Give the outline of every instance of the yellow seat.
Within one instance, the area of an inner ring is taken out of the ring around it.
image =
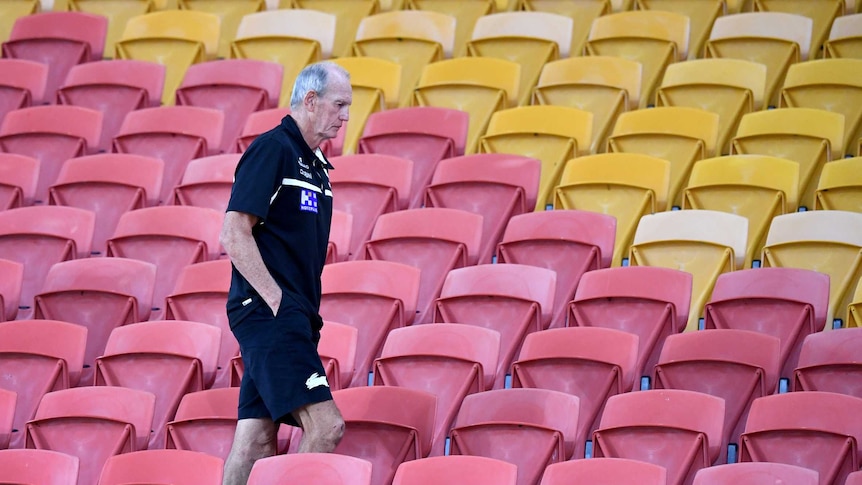
[[[221,34],[217,54],[218,58],[228,58],[230,54],[230,49],[241,20],[246,15],[266,10],[266,0],[178,0],[178,5],[180,9],[212,13],[218,16],[221,22]]]
[[[854,149],[852,142],[862,137],[862,59],[822,59],[793,65],[788,71],[781,94],[781,107],[802,107],[823,109],[844,115],[844,145],[832,149],[840,149],[840,154],[850,155]]]
[[[741,269],[744,263],[749,220],[744,217],[724,212],[703,210],[687,210],[659,213],[645,216],[639,221],[631,248],[629,264],[633,266],[652,266],[669,268],[692,273],[691,309],[685,331],[696,331],[704,306],[711,294],[717,278],[724,273]]]
[[[619,115],[629,110],[637,109],[640,93],[642,67],[640,63],[621,58],[600,56],[587,56],[570,58],[547,63],[543,68],[536,87],[533,91],[532,105],[547,105],[568,106],[593,113],[593,134],[589,149],[593,153],[604,151],[607,138]]]
[[[536,85],[541,71],[545,63],[569,56],[573,23],[571,18],[556,14],[541,12],[506,12],[482,16],[477,20],[470,40],[467,45],[467,52],[470,56],[493,57],[518,63],[521,67],[521,78],[519,84],[518,104],[522,106],[529,104],[533,89]]]
[[[640,108],[653,104],[654,93],[664,71],[669,64],[686,59],[688,54],[689,22],[688,17],[673,12],[653,11],[634,11],[612,14],[597,18],[593,23],[586,46],[586,53],[590,55],[617,56],[641,63],[643,67]]]
[[[547,205],[553,204],[553,191],[559,180],[566,161],[589,153],[589,143],[592,126],[592,114],[575,108],[552,106],[528,106],[497,111],[491,117],[486,134],[480,140],[479,153],[497,153],[522,155],[540,160],[542,165],[538,195],[535,210],[544,210]]]
[[[705,49],[705,58],[729,58],[746,60],[767,65],[767,78],[764,99],[769,107],[777,107],[780,88],[790,65],[808,59],[811,42],[812,20],[798,15],[775,12],[758,12],[723,16],[716,19]]]
[[[733,213],[747,218],[749,222],[748,241],[745,253],[745,267],[751,267],[754,260],[759,261],[769,225],[773,217],[796,211],[797,207],[799,166],[798,162],[762,155],[733,155],[697,161],[694,165],[688,185],[684,192],[683,209],[702,209]]]
[[[369,57],[342,57],[332,61],[346,69],[350,74],[350,82],[353,89],[353,95],[349,121],[346,123],[343,150],[344,155],[355,153],[356,145],[363,132],[366,120],[373,113],[389,108],[397,108],[400,92],[401,65],[386,60]]]
[[[670,161],[670,178],[668,194],[669,205],[681,207],[683,190],[687,184],[692,166],[697,160],[716,156],[716,141],[719,119],[715,113],[692,108],[674,107],[664,107],[644,110],[637,110],[621,114],[608,141],[608,152],[631,153],[641,153]]]
[[[593,20],[603,15],[609,14],[614,10],[613,3],[622,3],[621,1],[599,0],[517,0],[516,10],[553,13],[571,18],[573,22],[570,46],[569,51],[571,56],[578,56],[582,55],[584,48]],[[616,10],[626,10],[621,8]]]
[[[14,24],[17,18],[35,13],[40,10],[40,1],[36,0],[6,0],[0,2],[0,42],[4,42],[8,40]]]
[[[424,68],[417,87],[414,91],[413,106],[429,106],[455,109],[470,113],[470,119],[465,154],[476,153],[479,138],[484,134],[492,114],[502,109],[516,106],[521,67],[515,63],[499,59],[476,57],[464,57],[432,63]]]
[[[701,58],[703,50],[715,20],[720,16],[726,14],[727,6],[725,0],[636,0],[636,7],[640,10],[650,10],[674,12],[686,16],[690,19],[690,30],[688,59]]]
[[[235,39],[231,45],[231,58],[242,59],[253,59],[278,63],[283,66],[283,76],[279,106],[288,106],[294,82],[298,74],[306,65],[331,56],[336,28],[336,19],[334,15],[313,10],[293,9],[284,9],[250,14],[243,17],[238,28]]]
[[[812,19],[812,34],[810,48],[811,58],[818,57],[823,45],[827,38],[834,20],[844,14],[845,8],[845,0],[753,0],[753,8],[755,12],[782,12],[800,15]]]
[[[862,157],[857,157],[832,161],[824,165],[818,183],[814,208],[818,210],[836,210],[856,212],[862,213]]]
[[[204,12],[172,10],[149,13],[131,18],[127,23],[121,39],[116,45],[116,58],[155,62],[166,66],[166,74],[162,99],[162,105],[170,105],[174,104],[175,92],[183,78],[188,67],[192,64],[214,59],[218,49],[220,26],[219,16]]]
[[[494,0],[407,0],[406,8],[417,10],[432,11],[452,16],[457,19],[454,42],[453,57],[458,57],[466,54],[466,45],[472,34],[474,26],[479,17],[496,12],[496,5]]]
[[[667,203],[667,192],[671,165],[668,161],[641,154],[612,153],[587,156],[573,159],[566,162],[560,181],[554,192],[554,208],[582,210],[610,215],[616,218],[616,233],[612,266],[620,266],[632,242],[636,226],[642,216],[665,210]]]
[[[832,149],[833,146],[841,147],[844,139],[844,115],[822,110],[803,108],[784,108],[747,114],[742,117],[737,132],[731,146],[731,154],[756,154],[767,155],[799,162],[799,206],[812,209],[814,202],[814,194],[818,178],[822,168],[828,161],[841,158],[840,149]]]
[[[799,212],[775,217],[769,229],[763,253],[763,267],[785,267],[807,269],[830,275],[829,307],[826,328],[830,328],[829,323],[836,319],[847,320],[847,309],[852,297],[853,290],[862,275],[862,214],[854,212],[827,210]]]
[[[456,19],[451,16],[436,12],[420,11],[394,11],[374,15],[364,18],[359,25],[352,51],[354,56],[366,56],[384,59],[401,65],[401,95],[398,106],[405,107],[410,105],[413,91],[418,82],[423,68],[427,65],[451,57],[454,44]]]
[[[126,25],[131,18],[157,11],[158,7],[157,3],[153,0],[55,0],[54,11],[73,11],[100,15],[108,18],[108,28],[103,52],[106,59],[115,55],[117,42],[121,39]],[[172,0],[174,8],[176,8],[176,0]],[[4,15],[0,15],[0,19],[4,19]]]
[[[381,10],[378,0],[279,0],[279,9],[291,8],[296,9],[309,9],[335,15],[337,22],[332,52],[333,57],[351,56],[351,43],[356,39],[357,30],[363,18],[376,14]]]
[[[848,308],[848,318],[847,327],[862,327],[862,279],[860,279],[855,291],[854,295]]]
[[[657,106],[676,106],[696,108],[713,112],[719,115],[719,124],[717,146],[722,154],[730,153],[730,140],[736,132],[740,119],[744,114],[763,109],[763,97],[766,81],[766,65],[735,59],[703,59],[673,64],[668,67],[657,93]]]
[[[849,58],[862,59],[862,14],[853,14],[836,18],[832,25],[828,39],[825,43],[823,53],[825,58]]]

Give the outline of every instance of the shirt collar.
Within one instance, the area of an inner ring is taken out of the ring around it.
[[[290,137],[300,146],[302,150],[309,159],[314,160],[328,170],[334,169],[319,147],[315,150],[311,150],[304,138],[303,138],[298,126],[295,121],[290,115],[286,115],[282,120],[281,125],[287,132]]]

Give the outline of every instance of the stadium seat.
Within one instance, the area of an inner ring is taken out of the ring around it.
[[[17,400],[17,394],[16,392],[0,388],[0,450],[6,450],[9,446],[13,431],[13,421],[15,416],[15,412]],[[17,433],[21,430],[15,430]]]
[[[824,44],[823,49],[823,58],[849,58],[862,59],[862,15],[848,12],[846,15],[835,18],[830,29],[828,38]]]
[[[0,152],[0,210],[4,210],[33,205],[39,174],[40,161],[29,156]]]
[[[321,337],[317,347],[332,391],[347,388],[352,381],[355,374],[357,346],[359,330],[352,326],[335,322],[327,321],[321,331]]]
[[[625,111],[637,109],[640,98],[642,67],[640,63],[619,57],[596,56],[570,57],[544,64],[533,94],[532,104],[565,106],[593,113],[592,137],[589,148],[589,153],[598,153],[605,150],[607,139],[619,115]]]
[[[540,160],[515,155],[488,153],[469,155],[441,160],[437,166],[430,184],[426,190],[425,207],[460,209],[483,216],[482,239],[480,245],[478,262],[490,264],[508,221],[515,216],[533,211],[536,203],[542,169]]]
[[[815,192],[818,178],[825,165],[829,162],[843,157],[844,135],[844,115],[819,109],[801,108],[783,108],[747,114],[742,117],[735,137],[731,146],[731,154],[750,154],[767,155],[795,161],[799,164],[799,206],[809,209],[813,208],[815,203]]]
[[[350,254],[350,243],[352,239],[353,223],[353,215],[336,209],[332,211],[332,216],[325,260],[325,264],[348,261]]]
[[[560,1],[532,0],[516,0],[513,10],[518,11],[522,10],[526,11],[545,12],[566,16],[574,20],[571,29],[571,43],[567,50],[570,56],[574,57],[582,55],[591,25],[594,19],[600,16],[610,14],[615,4],[622,4],[624,0],[596,0],[584,2],[577,0]]]
[[[670,206],[681,207],[683,191],[688,181],[693,164],[698,160],[715,156],[718,150],[717,141],[719,118],[717,114],[697,109],[681,107],[662,107],[645,110],[635,110],[620,115],[608,140],[607,152],[612,153],[638,153],[670,161],[670,175],[667,198]]]
[[[186,166],[181,180],[174,189],[173,201],[175,205],[182,205],[209,208],[223,212],[227,209],[235,171],[241,155],[232,153],[219,154],[190,160]]]
[[[708,2],[678,2],[674,0],[636,0],[634,10],[659,11],[667,11],[677,13],[689,17],[690,23],[688,37],[689,37],[688,60],[695,60],[703,57],[704,46],[712,29],[713,24],[718,17],[725,15],[730,3],[723,0],[712,0]]]
[[[183,450],[165,450],[160,449],[133,452],[114,456],[108,459],[99,480],[99,485],[119,485],[135,483],[168,483],[174,485],[216,485],[222,481],[223,475],[223,460],[203,453]]]
[[[0,123],[9,111],[44,103],[44,95],[48,72],[48,66],[44,63],[23,59],[0,59]]]
[[[627,458],[648,462],[667,468],[667,485],[681,485],[690,483],[699,469],[710,467],[719,455],[724,427],[725,404],[723,399],[703,393],[684,390],[648,390],[617,395],[609,398],[605,407],[598,430],[594,434],[594,457]]]
[[[859,379],[862,375],[862,369],[857,354],[858,346],[862,341],[862,328],[850,328],[837,331],[820,332],[808,335],[803,342],[796,368],[793,375],[793,391],[821,391],[839,393],[862,398],[862,386]]]
[[[558,391],[577,396],[580,400],[578,426],[573,459],[584,458],[586,443],[597,426],[606,401],[610,396],[631,391],[635,380],[638,346],[638,335],[612,329],[600,328],[561,328],[532,333],[526,337],[517,360],[513,363],[512,388],[538,388]]]
[[[845,485],[857,485],[862,484],[862,471],[857,471],[859,472],[854,472],[849,474],[845,482]]]
[[[0,274],[4,275],[0,282],[0,317],[0,322],[15,320],[17,316],[20,299],[21,288],[23,283],[23,275],[24,269],[23,264],[15,261],[4,259],[0,259]],[[5,448],[0,445],[0,449]]]
[[[470,39],[475,25],[479,18],[495,12],[496,6],[494,0],[484,0],[467,2],[446,0],[406,0],[405,7],[411,9],[437,12],[452,16],[457,19],[451,57],[454,58],[463,56],[467,54],[467,44]]]
[[[48,485],[78,485],[79,463],[77,458],[63,453],[44,450],[16,449],[14,450],[0,450],[0,480],[6,483],[22,484],[29,483],[38,483]]]
[[[349,56],[351,45],[355,38],[362,19],[374,15],[380,11],[380,6],[378,0],[278,0],[279,9],[307,9],[320,11],[336,16],[336,27],[332,46],[331,57],[342,57]]]
[[[440,456],[411,461],[400,465],[393,480],[392,485],[430,485],[444,483],[454,483],[461,482],[476,485],[517,485],[517,467],[510,463],[495,459],[477,456],[461,455],[459,456]],[[473,3],[471,2],[451,2],[455,3]]]
[[[254,139],[259,135],[279,125],[284,117],[290,114],[289,108],[275,108],[251,113],[247,118],[239,135],[236,140],[236,151],[241,153],[245,151]]]
[[[171,9],[177,9],[177,0],[157,0],[144,2],[137,0],[120,0],[107,3],[97,3],[86,0],[55,0],[54,5],[54,10],[77,12],[82,12],[107,18],[107,30],[105,35],[103,57],[107,60],[115,57],[116,44],[122,36],[126,24],[131,18],[158,10]]]
[[[205,12],[217,15],[220,21],[220,34],[218,42],[217,57],[223,59],[229,56],[231,48],[231,44],[234,39],[242,19],[247,15],[267,10],[267,3],[263,0],[223,0],[219,1],[207,0],[178,0],[178,6],[180,10],[185,10]],[[254,75],[250,75],[248,79],[254,79]]]
[[[539,485],[566,485],[571,484],[573,479],[583,481],[587,483],[637,483],[643,485],[667,485],[667,472],[664,467],[643,461],[618,458],[603,458],[584,460],[572,460],[550,465],[546,468],[541,481]]]
[[[236,430],[239,398],[239,387],[229,387],[225,388],[204,390],[186,393],[181,399],[174,418],[166,424],[166,439],[164,449],[177,449],[205,453],[226,460],[231,449]]]
[[[848,308],[848,318],[847,327],[862,327],[862,284],[858,284],[852,301]],[[859,281],[862,281],[861,277]]]
[[[817,2],[813,4],[804,0],[753,0],[753,8],[754,12],[783,12],[805,16],[812,19],[812,26],[810,50],[810,58],[821,57],[823,45],[827,38],[834,20],[845,14],[845,0],[830,0]]]
[[[862,161],[862,157],[857,157],[841,160],[836,160],[824,165],[819,178],[815,197],[814,209],[823,210],[837,210],[857,212],[862,212]]]
[[[724,465],[718,465],[702,469],[695,476],[693,485],[761,485],[767,483],[791,483],[795,485],[820,485],[819,478],[817,471],[797,466],[779,463],[763,462],[736,463]]]
[[[564,106],[540,105],[500,110],[492,115],[485,133],[479,140],[477,151],[483,153],[514,154],[541,160],[541,176],[538,189],[538,198],[534,205],[537,210],[543,210],[554,202],[554,187],[558,184],[567,160],[580,156],[589,154],[592,124],[592,113]]]
[[[740,462],[772,462],[805,467],[817,471],[820,475],[819,485],[842,484],[849,473],[859,470],[859,454],[857,443],[862,442],[862,398],[827,392],[810,391],[785,393],[758,398],[753,402],[741,441]]]
[[[272,483],[273,478],[278,476],[289,477],[302,483],[313,483],[319,485],[372,485],[372,464],[365,460],[331,453],[304,453],[300,454],[280,455],[257,460],[252,468],[248,481],[248,485],[268,485]]]

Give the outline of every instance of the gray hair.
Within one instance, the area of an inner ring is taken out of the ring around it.
[[[295,81],[291,95],[290,103],[291,111],[299,108],[308,92],[313,91],[322,97],[328,87],[330,73],[336,72],[342,75],[348,80],[350,79],[349,73],[344,68],[333,62],[326,61],[315,63],[307,66],[300,72]]]

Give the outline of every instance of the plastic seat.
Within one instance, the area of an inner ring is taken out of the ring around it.
[[[289,108],[275,108],[251,113],[247,118],[239,135],[236,140],[236,151],[241,153],[245,151],[254,139],[259,135],[277,126],[286,115],[290,114]]]
[[[174,190],[174,204],[208,208],[224,212],[227,207],[233,182],[234,173],[241,155],[233,153],[221,154],[190,160],[186,167],[181,180]]]
[[[619,115],[625,111],[637,109],[640,98],[642,67],[640,63],[617,57],[593,56],[584,56],[558,60],[546,63],[542,70],[533,93],[532,104],[566,106],[593,113],[592,137],[589,148],[590,153],[597,153],[605,149],[607,139]]]
[[[402,10],[379,13],[365,17],[360,21],[351,50],[353,55],[379,58],[394,62],[401,66],[401,78],[398,105],[402,107],[409,106],[413,95],[413,89],[419,80],[423,68],[428,64],[452,57],[453,46],[455,38],[456,17],[433,11],[411,10]]]
[[[667,468],[667,485],[681,485],[690,483],[698,470],[709,467],[718,457],[724,428],[725,405],[723,399],[703,393],[684,390],[650,390],[617,395],[609,398],[604,410],[599,428],[594,434],[594,453],[596,457],[626,458],[645,461]]]
[[[413,106],[430,106],[461,110],[469,113],[469,124],[465,154],[477,152],[479,139],[485,132],[492,116],[496,111],[517,105],[521,67],[516,63],[500,59],[479,57],[463,57],[436,62],[426,65],[414,91]]]
[[[321,330],[321,338],[317,348],[332,391],[347,388],[354,378],[356,365],[356,356],[359,337],[358,329],[349,325],[329,321],[324,323],[324,329]]]
[[[635,334],[639,337],[638,356],[635,371],[638,377],[651,375],[665,341],[669,337],[683,331],[688,320],[692,285],[692,276],[688,273],[667,268],[634,267],[601,269],[584,273],[573,300],[568,305],[568,327],[587,327],[610,328]],[[640,388],[640,382],[634,382],[634,389]]]
[[[220,33],[217,52],[217,58],[227,58],[230,53],[231,45],[242,19],[247,15],[267,10],[267,3],[263,0],[225,0],[219,1],[203,0],[178,0],[178,7],[182,10],[187,10],[211,13],[217,15],[220,20]]]
[[[364,0],[360,1],[350,0],[279,0],[279,8],[306,9],[321,11],[336,16],[336,28],[332,48],[332,57],[342,57],[349,56],[351,44],[356,37],[359,25],[364,18],[377,14],[380,10],[380,3],[376,0]]]
[[[0,274],[4,275],[0,282],[0,317],[0,322],[10,320],[15,320],[17,316],[24,270],[23,264],[15,261],[4,259],[0,259]],[[0,445],[0,449],[5,448]]]
[[[40,161],[32,157],[11,153],[0,153],[0,211],[32,205],[39,175]]]
[[[493,330],[469,325],[440,323],[432,325],[419,325],[396,329],[389,332],[379,358],[374,361],[374,385],[395,386],[433,393],[437,398],[433,436],[431,441],[430,456],[443,455],[445,438],[455,418],[461,403],[466,395],[489,390],[495,381],[500,345],[500,334]]]
[[[719,275],[742,268],[745,260],[745,247],[748,236],[748,220],[741,216],[722,212],[699,210],[658,213],[643,217],[638,224],[631,247],[629,263],[634,266],[658,266],[689,272],[693,275],[691,307],[686,330],[697,330],[700,316]]]
[[[385,261],[354,261],[325,265],[321,279],[322,291],[320,314],[324,319],[352,326],[358,330],[353,379],[349,382],[342,382],[344,388],[366,385],[373,360],[379,356],[387,334],[393,330],[412,324],[415,316],[420,282],[420,270],[408,265]]]
[[[717,465],[699,470],[695,477],[692,485],[758,485],[766,483],[791,483],[797,485],[819,485],[819,475],[817,471],[802,467],[778,463],[762,462],[754,463],[738,463],[723,465]]]
[[[115,44],[116,58],[156,62],[166,66],[166,75],[161,104],[170,105],[174,103],[175,93],[190,65],[214,59],[218,50],[220,30],[220,21],[218,16],[212,13],[183,10],[171,10],[146,13],[130,18],[126,23],[121,38]]]
[[[536,484],[547,465],[566,461],[574,451],[578,422],[579,400],[575,396],[556,391],[541,389],[503,389],[473,394],[465,397],[451,432],[451,455],[483,456],[511,463],[518,467],[518,484]]]
[[[857,212],[862,212],[862,169],[862,157],[837,160],[824,165],[818,181],[814,208],[822,210],[837,210]]]
[[[845,16],[836,17],[832,23],[828,37],[823,46],[823,58],[851,58],[862,59],[862,15],[858,14],[851,14],[848,12]]]
[[[20,17],[16,20],[8,39],[2,46],[3,57],[28,60],[42,63],[48,66],[48,71],[43,100],[53,102],[57,90],[62,84],[72,66],[83,63],[102,59],[108,24],[108,20],[103,16],[79,12],[41,12]]]
[[[815,191],[819,175],[827,163],[843,157],[844,135],[844,115],[819,109],[801,108],[783,108],[747,114],[742,117],[735,137],[731,146],[731,154],[750,154],[767,155],[795,161],[799,164],[799,205],[810,209],[815,205]]]
[[[666,67],[673,62],[684,60],[688,57],[689,45],[689,17],[678,13],[655,10],[616,13],[596,18],[593,22],[585,49],[586,55],[617,56],[641,63],[643,67],[640,104],[641,109],[653,104],[655,90]]]
[[[5,116],[7,112],[18,109],[42,103],[44,99],[44,94],[48,73],[48,65],[39,62],[22,59],[1,59],[0,64],[0,123]]]
[[[808,269],[828,274],[830,278],[829,307],[826,320],[827,324],[833,323],[833,319],[847,320],[847,308],[852,296],[853,288],[862,276],[862,214],[842,211],[811,211],[789,214],[775,217],[770,226],[763,254],[763,266]]]
[[[17,400],[17,394],[16,392],[0,388],[0,450],[6,450],[9,446],[13,430],[12,428]]]
[[[845,482],[845,485],[859,485],[862,481],[862,471],[854,472],[849,474]]]
[[[90,109],[73,106],[37,106],[8,112],[0,128],[0,151],[29,156],[38,160],[40,164],[38,181],[34,201],[41,203],[47,202],[49,186],[54,183],[62,165],[68,159],[94,153],[98,144],[102,122],[102,113]]]
[[[153,393],[156,397],[152,433],[149,438],[149,448],[161,448],[165,441],[165,424],[173,419],[182,396],[188,393],[203,390],[213,383],[215,377],[221,330],[212,325],[195,322],[171,320],[143,322],[118,327],[111,332],[103,355],[96,359],[95,386],[121,386]]]
[[[610,396],[631,391],[634,385],[638,350],[638,335],[612,329],[583,327],[552,329],[530,334],[525,339],[518,358],[513,365],[512,388],[537,388],[558,391],[577,396],[580,402],[578,425],[573,459],[583,458],[587,441],[597,426],[605,404]]]
[[[301,454],[280,455],[257,460],[252,468],[248,481],[248,485],[266,485],[272,482],[273,477],[280,476],[287,476],[302,483],[312,483],[320,485],[371,485],[372,464],[365,460],[342,455],[327,453],[304,453]]]
[[[166,426],[166,434],[165,449],[175,449],[200,452],[226,460],[234,439],[238,413],[239,387],[228,387],[190,392],[182,397],[173,420],[169,421]]]
[[[469,114],[461,110],[432,107],[414,107],[389,110],[372,114],[367,119],[362,138],[358,142],[357,153],[370,153],[395,156],[405,158],[413,162],[413,173],[408,208],[420,208],[424,200],[424,190],[430,183],[435,169],[440,160],[464,155],[468,132]]]
[[[862,339],[862,328],[849,328],[838,331],[828,331],[808,335],[803,342],[799,357],[799,361],[793,374],[793,387],[795,391],[821,391],[839,393],[862,398],[862,388],[859,377],[862,370],[857,353],[858,346]]]
[[[44,207],[27,207],[0,212],[0,253],[2,257],[22,264],[24,268],[20,297],[21,307],[30,310],[35,294],[40,290],[51,265],[68,259],[89,258],[94,225],[94,213],[76,208],[42,206]],[[29,317],[29,311],[19,317]]]
[[[417,311],[414,323],[426,323],[431,321],[434,301],[440,293],[446,273],[453,269],[477,264],[483,221],[480,215],[456,209],[438,208],[425,208],[400,211],[381,215],[376,222],[371,238],[365,245],[365,259],[398,262],[417,267],[421,270]]]
[[[477,485],[517,485],[517,467],[509,463],[495,459],[476,456],[463,455],[459,456],[440,456],[411,461],[403,464],[399,467],[391,485],[429,485],[443,483],[455,483],[459,481]]]
[[[571,29],[571,42],[567,49],[570,55],[574,57],[582,54],[593,20],[600,16],[610,14],[615,4],[623,4],[623,0],[594,0],[588,1],[570,0],[566,1],[550,0],[516,0],[513,10],[518,11],[522,10],[540,12],[546,12],[565,16],[574,20]]]
[[[516,154],[541,160],[541,177],[539,182],[538,197],[535,206],[536,210],[543,210],[554,202],[554,187],[558,184],[567,160],[589,153],[592,127],[592,113],[564,106],[541,105],[514,108],[498,111],[492,115],[485,134],[479,140],[478,151],[483,153]]]
[[[282,9],[248,14],[242,18],[236,31],[236,36],[231,45],[230,57],[236,59],[252,59],[277,63],[284,68],[278,105],[288,107],[293,85],[298,74],[304,66],[331,57],[336,33],[336,16],[331,14],[312,10],[296,9]]]
[[[575,460],[549,465],[545,470],[540,485],[569,485],[574,477],[587,483],[601,484],[626,483],[636,483],[644,485],[667,485],[667,472],[664,467],[643,461],[618,458],[594,458],[587,460]]]
[[[531,212],[536,205],[542,168],[540,160],[516,155],[489,153],[462,156],[443,160],[438,164],[431,182],[426,190],[425,207],[439,207],[464,210],[483,216],[482,239],[480,245],[478,262],[490,264],[508,221],[514,216]]]
[[[827,39],[832,25],[835,20],[845,14],[845,0],[830,0],[812,3],[806,1],[792,0],[753,0],[753,8],[754,12],[783,12],[805,16],[812,19],[812,26],[810,52],[812,57],[820,57],[824,43]]]
[[[19,320],[0,323],[0,361],[4,370],[0,378],[0,388],[17,393],[17,401],[12,429],[11,448],[22,448],[25,442],[24,423],[33,418],[38,404],[44,394],[76,386],[79,382],[83,364],[87,333],[87,328],[74,324],[51,320]]]
[[[735,133],[741,117],[745,114],[763,109],[763,96],[766,80],[766,65],[737,59],[703,59],[669,65],[657,91],[656,106],[683,106],[714,112],[719,115],[719,131],[717,141],[717,146],[721,153],[728,153],[730,140]]]
[[[55,181],[49,189],[48,203],[52,205],[75,207],[93,212],[96,216],[92,247],[93,253],[106,254],[106,242],[114,232],[121,215],[126,212],[156,205],[162,183],[164,164],[161,159],[129,154],[109,154],[108,153],[75,158],[65,161]]]
[[[716,156],[719,119],[717,114],[698,109],[682,107],[662,107],[646,110],[637,110],[620,114],[608,141],[607,152],[612,153],[638,153],[659,158],[670,162],[670,175],[667,198],[670,205],[681,208],[683,191],[688,181],[693,164],[698,160]]]
[[[176,105],[193,106],[221,110],[224,114],[224,125],[220,145],[212,148],[225,152],[233,151],[234,141],[240,133],[246,119],[250,113],[278,106],[282,85],[283,67],[277,63],[248,59],[227,59],[216,61],[190,65],[176,92]],[[240,4],[234,0],[225,0]]]
[[[108,459],[99,480],[99,485],[147,484],[152,483],[169,483],[175,485],[215,485],[221,482],[223,477],[223,460],[203,453],[181,450],[160,450],[148,450],[116,455]]]
[[[862,327],[862,284],[856,286],[856,290],[851,303],[848,308],[848,318],[847,327]]]
[[[158,10],[171,9],[177,9],[177,0],[149,0],[145,1],[135,0],[117,0],[109,3],[87,0],[56,0],[54,4],[54,10],[66,10],[102,16],[107,18],[107,29],[104,44],[104,58],[109,59],[114,57],[116,50],[116,44],[121,38],[126,24],[131,18]]]
[[[38,483],[48,485],[78,485],[79,462],[77,458],[63,453],[44,450],[14,449],[16,450],[0,450],[0,480],[6,483]]]
[[[634,10],[659,11],[667,11],[677,13],[690,18],[687,60],[693,60],[702,57],[704,46],[708,38],[715,20],[721,16],[726,14],[732,1],[714,0],[707,2],[679,2],[672,0],[636,0]]]
[[[95,484],[106,461],[111,456],[146,449],[152,423],[155,401],[155,397],[152,393],[119,387],[95,387],[89,386],[46,393],[39,404],[34,418],[26,424],[26,444],[28,448],[56,451],[74,456],[79,460],[79,484]]]
[[[740,462],[773,462],[804,467],[817,471],[820,475],[819,485],[843,483],[849,473],[859,470],[859,453],[857,445],[862,439],[862,398],[833,393],[812,391],[779,394],[759,398],[753,402],[741,441]]]
[[[862,136],[862,108],[857,107],[862,98],[862,83],[856,74],[862,67],[862,59],[822,59],[793,65],[788,69],[781,93],[781,107],[804,107],[827,110],[843,114],[845,119],[844,142],[843,147],[833,147],[839,154],[850,154],[856,149],[852,144]]]
[[[754,261],[760,261],[762,249],[766,239],[766,234],[772,219],[776,216],[796,211],[798,203],[798,180],[799,164],[791,160],[759,155],[733,155],[697,161],[694,165],[688,185],[684,192],[683,209],[696,209],[722,211],[746,217],[749,222],[748,240],[745,253],[745,267],[751,267]]]
[[[432,393],[395,386],[375,386],[347,389],[333,392],[333,398],[351,432],[346,434],[333,452],[369,461],[372,465],[370,483],[376,485],[390,484],[397,468],[401,463],[426,457],[430,451],[434,432],[437,397]]]
[[[465,56],[467,52],[467,44],[470,39],[475,25],[481,17],[494,13],[496,9],[495,2],[491,0],[472,1],[468,2],[448,0],[406,0],[405,5],[408,9],[437,12],[452,16],[457,19],[451,58]]]
[[[813,21],[809,18],[800,15],[778,12],[751,12],[723,16],[716,19],[706,45],[704,56],[708,58],[729,58],[746,60],[767,65],[767,76],[763,99],[766,107],[775,107],[779,105],[779,93],[789,66],[808,59],[811,46]]]
[[[164,175],[158,199],[163,203],[172,199],[173,189],[180,181],[187,165],[190,160],[216,154],[221,143],[225,116],[223,112],[215,109],[189,106],[164,106],[157,108],[142,109],[130,112],[126,117],[113,143],[113,151],[119,153],[127,153],[148,156],[162,159],[164,163]]]
[[[127,212],[121,216],[114,235],[108,241],[107,256],[130,258],[153,263],[157,268],[156,284],[153,296],[154,305],[162,305],[185,265],[218,259],[220,252],[219,236],[223,214],[211,209],[192,207],[176,206],[174,207],[156,207]],[[157,306],[152,317],[159,317],[163,309]]]
[[[329,264],[337,262],[343,262],[348,260],[350,256],[349,250],[352,238],[353,222],[353,218],[352,214],[338,210],[333,210],[330,230],[325,260],[325,264]]]

